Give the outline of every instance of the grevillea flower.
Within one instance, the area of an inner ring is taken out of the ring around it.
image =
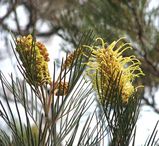
[[[65,61],[64,60],[63,68],[69,68],[72,64],[74,60],[78,57],[79,57],[80,54],[81,56],[82,52],[81,48],[79,48],[77,49],[68,55]]]
[[[54,94],[57,96],[62,96],[67,94],[68,92],[68,82],[62,82],[58,83],[55,87]]]
[[[120,39],[111,43],[111,44],[107,46],[107,45],[102,38],[97,38],[97,41],[101,40],[101,45],[93,46],[84,46],[87,48],[91,49],[92,53],[92,54],[87,64],[88,68],[87,69],[87,73],[89,77],[90,77],[93,84],[93,85],[98,92],[100,100],[102,104],[106,102],[105,96],[100,96],[113,88],[113,84],[110,84],[114,82],[118,79],[119,92],[120,91],[121,91],[122,101],[125,103],[127,103],[130,96],[136,91],[137,87],[134,87],[133,82],[133,81],[141,75],[144,75],[140,67],[140,62],[134,55],[126,57],[123,56],[123,52],[129,49],[133,49],[129,43],[123,43],[122,39]]]
[[[25,36],[18,38],[17,37],[16,44],[16,50],[19,54],[19,56],[22,62],[24,69],[25,67],[25,72],[26,76],[31,83],[35,83],[38,85],[43,85],[44,83],[49,84],[47,83],[51,83],[51,79],[48,68],[49,55],[45,46],[40,42],[35,41],[32,36],[33,35],[27,35],[29,36]]]

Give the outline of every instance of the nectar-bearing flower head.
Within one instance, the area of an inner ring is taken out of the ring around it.
[[[23,67],[25,68],[25,72],[26,76],[29,80],[30,82],[35,83],[38,85],[43,85],[44,83],[48,84],[51,83],[51,79],[48,68],[49,55],[46,48],[42,43],[37,41],[33,39],[32,35],[30,35],[26,36],[20,37],[16,39],[16,51],[17,51],[22,62]]]
[[[100,95],[105,93],[109,90],[113,89],[113,85],[111,83],[115,82],[118,78],[118,87],[121,92],[122,101],[123,103],[127,103],[129,99],[130,95],[131,97],[135,91],[136,91],[137,87],[134,87],[133,82],[135,79],[141,75],[144,75],[140,67],[140,62],[134,55],[125,57],[123,56],[123,52],[129,49],[132,49],[130,43],[123,43],[123,39],[122,38],[118,40],[113,42],[109,45],[107,45],[102,38],[97,38],[96,41],[101,41],[101,45],[93,46],[84,46],[87,48],[91,49],[92,53],[87,64],[88,68],[87,69],[87,73],[91,80],[95,89],[97,90],[99,95],[99,100],[103,105],[106,101],[105,97]]]

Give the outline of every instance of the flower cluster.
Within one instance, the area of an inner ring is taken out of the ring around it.
[[[78,49],[69,54],[66,59],[63,65],[64,68],[69,68],[72,64],[75,59],[81,54],[82,54],[82,52],[81,48],[78,48]]]
[[[25,36],[18,38],[17,37],[16,44],[16,50],[19,54],[19,56],[23,64],[23,66],[25,69],[25,73],[27,78],[33,83],[32,81],[36,82],[37,85],[43,85],[44,83],[49,84],[47,83],[51,83],[51,79],[48,68],[49,55],[46,48],[43,44],[39,42],[34,40],[32,36],[33,35],[27,35],[29,36]]]
[[[54,94],[57,96],[62,96],[67,94],[68,92],[68,82],[59,82],[58,84],[57,82],[57,86],[55,82],[55,87]]]
[[[123,43],[122,38],[117,41],[112,42],[111,44],[107,46],[107,45],[102,38],[97,38],[97,42],[98,41],[100,40],[102,45],[94,46],[84,46],[87,48],[91,49],[92,53],[88,63],[87,62],[88,69],[87,67],[87,72],[92,81],[95,88],[98,92],[99,94],[104,93],[109,89],[110,90],[114,87],[110,84],[116,81],[114,80],[118,80],[119,87],[119,91],[121,91],[122,101],[125,103],[127,103],[130,96],[134,93],[137,88],[138,87],[135,88],[132,83],[133,83],[134,79],[140,76],[140,75],[144,75],[140,67],[140,61],[134,56],[123,57],[123,52],[129,49],[133,49],[129,43]],[[100,96],[100,101],[101,103],[105,103],[106,101],[105,97]]]

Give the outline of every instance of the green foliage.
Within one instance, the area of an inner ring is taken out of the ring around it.
[[[152,98],[153,102],[146,98],[143,91],[143,99],[147,105],[151,106],[157,113],[159,112],[156,106],[156,101],[154,95],[151,91],[151,89],[158,89],[159,81],[158,77],[159,73],[158,64],[158,46],[159,42],[158,35],[159,31],[157,22],[158,22],[159,7],[157,4],[157,1],[153,1],[155,5],[152,9],[152,0],[129,0],[131,1],[123,0],[90,0],[85,2],[82,6],[78,4],[77,10],[73,13],[71,19],[64,19],[63,26],[69,31],[70,37],[75,32],[83,30],[92,29],[96,34],[96,35],[107,39],[105,40],[109,43],[121,37],[126,36],[126,40],[127,39],[132,42],[132,44],[136,51],[130,51],[130,55],[132,53],[138,56],[138,57],[142,63],[142,68],[144,72],[147,76],[140,79],[140,82],[150,89],[150,94],[152,94],[151,98]],[[79,25],[75,25],[73,21],[78,18]],[[76,31],[72,30],[73,26],[76,27]],[[70,16],[69,13],[66,12],[67,18]],[[63,19],[60,20],[63,21]],[[129,54],[129,52],[126,53]],[[61,17],[64,18],[66,17]]]
[[[99,119],[96,120],[95,127],[90,131],[90,126],[92,122],[92,118],[97,115],[96,109],[89,116],[84,124],[84,127],[81,133],[81,136],[77,136],[81,127],[79,127],[82,117],[88,109],[92,104],[94,100],[92,93],[92,88],[89,82],[86,82],[82,76],[85,66],[84,62],[85,62],[89,59],[83,55],[79,55],[74,58],[72,63],[69,68],[62,68],[63,61],[61,65],[61,70],[58,77],[56,71],[56,67],[54,63],[53,81],[54,83],[57,77],[58,82],[68,82],[68,90],[66,94],[59,94],[55,96],[53,93],[56,90],[54,86],[48,91],[47,87],[45,85],[38,87],[31,84],[30,80],[27,80],[27,75],[24,75],[28,72],[23,72],[23,69],[19,61],[19,68],[23,74],[25,78],[22,80],[18,79],[17,77],[15,81],[13,75],[10,76],[11,84],[1,71],[0,78],[5,101],[1,100],[0,104],[1,108],[1,117],[10,129],[11,137],[5,132],[1,130],[1,139],[2,145],[8,146],[8,142],[9,144],[18,146],[22,145],[26,146],[37,145],[69,145],[69,146],[78,141],[78,145],[95,145],[100,142],[103,137],[101,131],[105,132],[104,128]],[[78,47],[82,47],[81,44],[89,44],[91,40],[92,35],[91,31],[83,36],[80,43]],[[8,99],[7,90],[11,92],[14,105],[11,104]],[[12,106],[16,107],[16,111],[12,112]],[[24,110],[23,116],[19,111]],[[86,51],[85,54],[90,54],[90,51]],[[62,90],[60,85],[58,90]],[[22,119],[26,119],[24,123]],[[18,114],[18,117],[14,116]]]
[[[69,146],[77,145],[78,146],[98,146],[104,145],[107,137],[110,146],[127,146],[131,144],[135,145],[136,128],[135,128],[138,117],[140,102],[140,97],[135,93],[131,96],[126,104],[123,104],[121,95],[122,89],[118,87],[122,74],[117,75],[115,79],[110,79],[108,85],[108,91],[100,87],[100,97],[107,99],[102,104],[98,102],[99,95],[92,86],[92,82],[88,80],[85,74],[85,69],[91,55],[93,53],[82,45],[93,45],[94,34],[90,31],[84,34],[76,48],[70,65],[66,66],[65,62],[70,55],[66,55],[66,60],[62,60],[59,75],[56,71],[56,63],[53,64],[53,69],[52,84],[35,85],[27,79],[28,76],[24,66],[22,66],[17,54],[13,47],[18,63],[18,67],[24,78],[22,79],[15,77],[11,74],[9,79],[0,71],[0,81],[4,99],[0,99],[0,117],[8,127],[9,133],[1,129],[0,134],[0,145],[5,146],[11,145],[14,146],[60,146],[64,145]],[[156,142],[156,127],[155,127],[146,145],[151,145]],[[64,92],[65,88],[61,86],[61,83],[68,84],[67,92]],[[86,116],[86,112],[88,114],[87,118],[82,125],[82,119]],[[94,110],[88,113],[88,110],[93,104]],[[100,75],[102,81],[105,76]],[[97,88],[99,82],[97,77]],[[8,91],[12,96],[8,95]],[[79,47],[81,51],[79,54]],[[12,102],[9,101],[11,97]],[[15,108],[15,111],[11,109]]]

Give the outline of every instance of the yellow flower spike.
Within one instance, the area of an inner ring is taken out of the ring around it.
[[[37,42],[37,41],[33,39],[32,35],[29,34],[28,36],[25,36],[17,38],[16,43],[16,50],[19,54],[21,60],[26,73],[25,74],[28,79],[29,82],[30,80],[30,83],[36,83],[36,85],[40,86],[44,84],[49,84],[51,83],[51,79],[48,68],[49,55],[46,48],[41,42]]]
[[[121,91],[121,94],[123,103],[127,103],[129,99],[130,96],[136,91],[138,87],[133,86],[133,81],[137,78],[144,74],[141,69],[139,65],[141,64],[139,60],[134,56],[123,57],[122,54],[129,49],[132,49],[130,43],[123,43],[123,38],[113,42],[108,46],[106,46],[106,44],[102,38],[97,38],[96,41],[101,41],[101,44],[96,46],[88,46],[84,45],[84,47],[89,49],[93,52],[87,64],[88,68],[87,69],[87,73],[91,80],[93,84],[93,85],[98,92],[99,94],[104,93],[109,89],[113,88],[114,87],[110,87],[110,80],[111,78],[114,82],[118,77],[121,72],[121,74],[119,82],[119,91]],[[99,99],[101,103],[105,103],[106,99],[103,99],[101,95],[100,95],[100,99]],[[101,81],[101,75],[103,79]]]
[[[58,83],[56,88],[55,89],[55,93],[53,93],[57,96],[62,96],[67,94],[68,92],[68,82],[61,82],[59,83]]]
[[[78,49],[68,55],[63,64],[63,70],[64,68],[68,68],[72,65],[73,61],[77,58],[75,57],[79,57],[78,56],[83,54],[82,51],[81,47],[80,49],[79,47]]]

